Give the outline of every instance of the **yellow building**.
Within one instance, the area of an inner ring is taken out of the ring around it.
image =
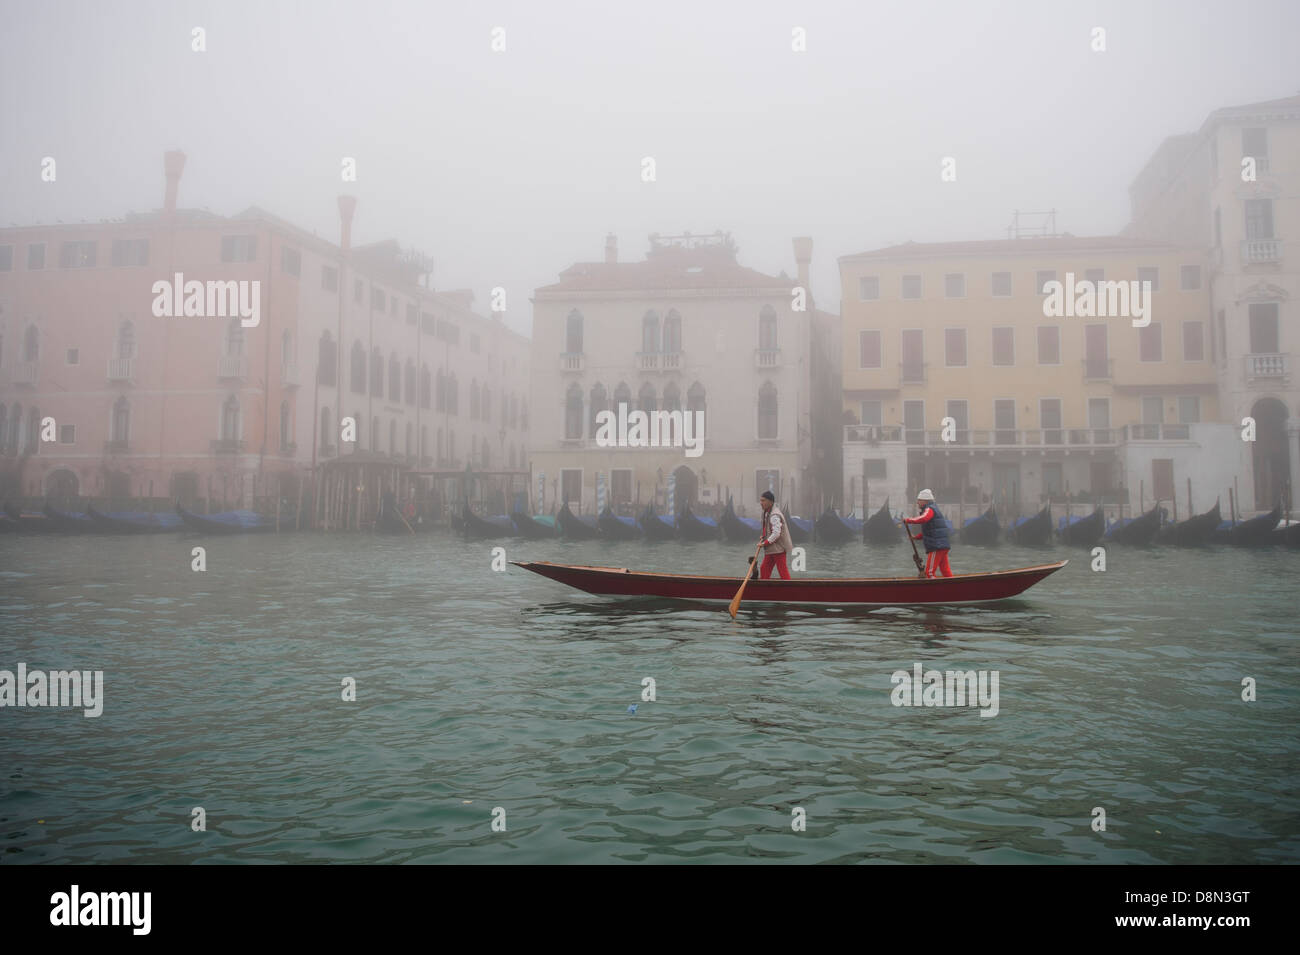
[[[875,510],[888,496],[893,510],[909,506],[917,489],[931,486],[942,503],[969,516],[993,502],[1001,513],[1032,513],[1048,501],[1081,505],[1102,500],[1132,509],[1178,498],[1180,517],[1186,513],[1187,478],[1207,486],[1193,490],[1193,506],[1203,511],[1230,482],[1238,454],[1219,418],[1206,253],[1159,242],[1120,237],[1075,237],[1067,235],[1003,240],[901,245],[840,258],[842,280],[845,502],[860,515]]]

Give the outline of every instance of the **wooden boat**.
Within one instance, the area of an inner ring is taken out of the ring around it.
[[[1218,500],[1212,509],[1202,514],[1191,517],[1183,521],[1165,525],[1157,535],[1157,543],[1170,544],[1178,546],[1190,546],[1207,543],[1211,540],[1215,531],[1221,524],[1220,504]]]
[[[549,517],[545,520],[539,517],[534,517],[520,511],[516,511],[509,515],[518,536],[529,539],[539,539],[552,538],[558,536],[558,531],[553,517]]]
[[[841,517],[833,508],[829,507],[815,522],[815,539],[818,543],[836,545],[845,543],[856,538],[864,532],[864,523],[851,517],[847,518]]]
[[[676,536],[676,529],[670,521],[657,515],[652,504],[648,504],[638,520],[648,540],[670,540]]]
[[[603,536],[616,540],[630,540],[644,536],[644,532],[634,518],[616,516],[611,509],[608,504],[597,520],[598,528]]]
[[[1043,545],[1050,541],[1052,531],[1050,509],[1050,504],[1036,514],[1031,516],[1019,518],[1008,528],[1007,537],[1015,543],[1026,545]]]
[[[1106,529],[1104,511],[1099,505],[1091,514],[1073,518],[1061,517],[1057,535],[1063,543],[1072,546],[1091,547],[1103,537]]]
[[[961,529],[958,536],[961,543],[981,546],[996,545],[999,541],[1001,533],[1001,527],[996,514],[995,508],[991,506],[984,514],[967,520]]]
[[[1135,518],[1120,520],[1111,523],[1103,536],[1103,541],[1132,545],[1145,545],[1151,543],[1161,526],[1162,510],[1158,504],[1149,511]]]
[[[888,497],[879,510],[863,522],[862,531],[864,543],[877,544],[887,544],[898,543],[903,539],[899,523],[892,516],[889,509],[889,502]]]
[[[134,512],[118,512],[106,513],[96,510],[93,505],[88,507],[87,514],[92,521],[99,525],[104,533],[129,534],[141,534],[174,532],[180,530],[185,526],[178,515],[170,513]]]
[[[729,497],[723,512],[718,521],[724,541],[735,543],[744,543],[751,546],[755,545],[762,535],[762,526],[760,521],[753,518],[741,518],[734,512],[732,499]]]
[[[720,529],[717,523],[712,519],[699,517],[693,514],[688,503],[683,506],[676,522],[677,535],[681,540],[696,541],[715,540],[719,538]]]
[[[515,533],[515,524],[505,515],[484,516],[476,515],[464,502],[460,516],[461,534],[468,540],[494,539],[511,536]]]
[[[1290,547],[1300,547],[1300,521],[1292,520],[1289,523],[1285,521],[1271,532],[1270,539],[1275,544]]]
[[[42,507],[42,512],[51,523],[52,528],[59,533],[72,534],[98,533],[100,528],[88,515],[82,512],[73,512],[58,510],[47,503]]]
[[[43,513],[22,512],[15,506],[7,502],[3,506],[3,512],[7,519],[13,522],[13,530],[22,533],[60,533],[60,526]]]
[[[255,512],[246,510],[222,512],[202,516],[191,513],[178,504],[176,510],[185,527],[191,530],[214,534],[236,534],[275,531],[275,522]]]
[[[887,605],[916,605],[978,602],[1012,598],[1066,565],[1066,560],[1011,570],[940,577],[836,578],[752,579],[746,587],[743,603],[839,605],[846,604]],[[512,562],[524,569],[591,594],[622,597],[651,597],[729,603],[735,595],[742,578],[734,577],[637,572],[624,568],[579,566],[544,562]]]
[[[601,536],[597,522],[591,517],[580,517],[571,511],[566,500],[556,517],[561,536],[568,540],[580,540],[595,539]]]
[[[788,516],[788,521],[792,542],[797,545],[812,542],[814,534],[814,522],[810,519],[793,516]]]
[[[1266,545],[1271,542],[1271,534],[1283,517],[1280,504],[1270,512],[1244,521],[1238,521],[1235,525],[1230,522],[1223,522],[1215,532],[1215,540],[1237,546],[1255,546]]]

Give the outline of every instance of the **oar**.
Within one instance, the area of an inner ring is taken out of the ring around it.
[[[398,510],[397,513],[399,517],[403,522],[406,526],[409,532],[413,535],[415,534],[414,530],[404,516],[402,515],[400,510]]]
[[[914,558],[914,562],[918,571],[918,575],[924,577],[925,573],[923,563],[919,556],[914,539],[910,532],[910,525],[903,524],[904,531],[907,536],[912,547]]]
[[[745,577],[738,591],[729,605],[728,610],[733,620],[735,619],[745,588],[751,577],[759,553],[762,547],[761,540],[756,549],[753,561],[746,570]]]

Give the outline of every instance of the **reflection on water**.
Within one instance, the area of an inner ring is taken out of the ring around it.
[[[744,605],[733,622],[723,606],[651,599],[604,600],[520,570],[491,571],[491,547],[505,545],[509,560],[541,559],[674,572],[742,574],[751,550],[717,544],[514,541],[467,544],[449,537],[294,536],[208,540],[208,572],[190,570],[191,538],[0,538],[0,667],[104,669],[104,716],[36,708],[1,710],[0,862],[499,861],[853,861],[1296,862],[1298,676],[1294,552],[1109,548],[1106,574],[1079,559],[1019,597],[990,604],[883,608]],[[991,669],[1000,672],[1000,712],[991,720],[970,709],[892,707],[889,675],[918,663],[927,669]],[[820,576],[910,576],[910,549],[808,548],[808,574]],[[1005,569],[1083,553],[1009,547],[954,550],[955,572]],[[491,832],[489,810],[507,808],[509,834]],[[1260,681],[1259,702],[1239,699],[1244,675]],[[790,831],[790,808],[807,808],[808,832]],[[189,830],[191,808],[208,810],[208,833]],[[1108,831],[1092,832],[1090,810],[1107,807]],[[341,701],[342,678],[356,679],[356,703]],[[656,700],[642,699],[645,676],[656,679]]]

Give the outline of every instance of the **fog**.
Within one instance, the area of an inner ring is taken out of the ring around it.
[[[622,260],[642,258],[649,233],[731,231],[744,265],[769,273],[794,273],[790,237],[814,237],[813,290],[823,308],[840,308],[835,257],[898,242],[1003,238],[1013,210],[1057,210],[1057,229],[1080,235],[1117,233],[1128,219],[1127,186],[1165,136],[1195,130],[1218,107],[1292,95],[1300,89],[1294,52],[1300,6],[1288,0],[1112,3],[463,3],[169,2],[5,3],[0,48],[0,224],[97,221],[161,207],[165,149],[188,153],[179,204],[231,216],[253,204],[337,242],[337,193],[357,195],[356,242],[394,238],[435,258],[435,288],[472,287],[481,313],[493,285],[508,289],[510,326],[529,331],[528,295],[574,261],[601,260],[605,233],[616,233]],[[340,182],[342,157],[356,158],[357,182]],[[956,159],[957,182],[940,181],[942,157]],[[39,179],[44,156],[57,159],[57,182]],[[657,182],[643,182],[641,160],[656,160]],[[791,51],[794,28],[806,30],[806,52]],[[1105,28],[1106,51],[1092,50],[1092,29]],[[206,50],[192,50],[195,27],[203,28]],[[491,49],[497,27],[504,29],[505,51]]]

